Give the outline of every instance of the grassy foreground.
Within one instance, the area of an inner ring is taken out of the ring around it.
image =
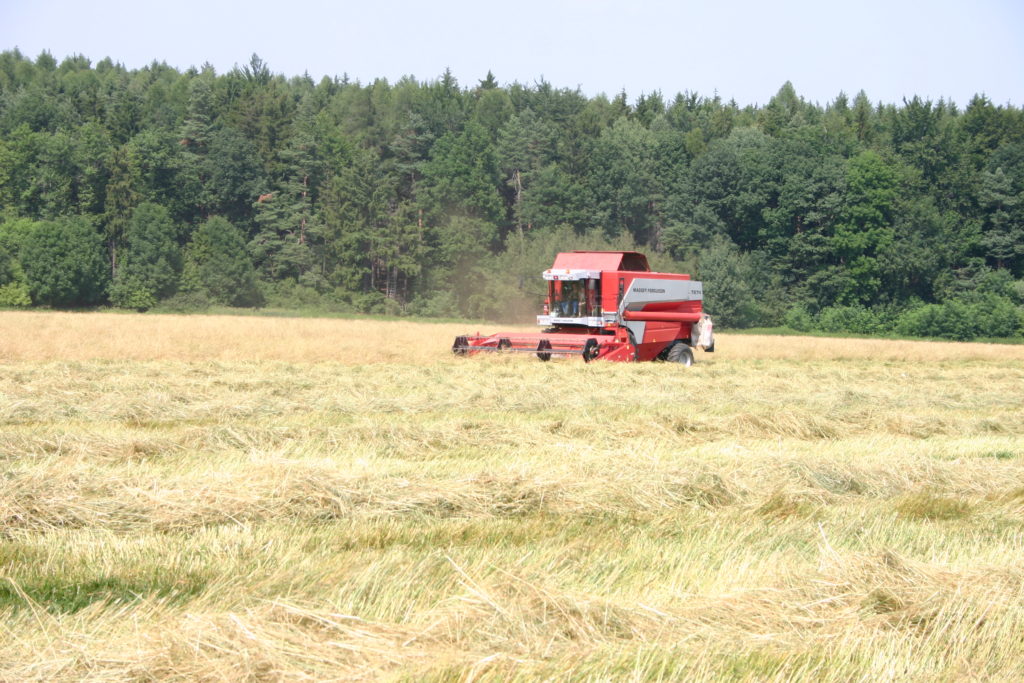
[[[698,365],[542,363],[529,356],[453,359],[447,349],[463,325],[309,319],[0,313],[0,680],[229,680],[374,679],[419,680],[789,680],[1024,679],[1024,346],[720,335],[717,354],[698,354]]]

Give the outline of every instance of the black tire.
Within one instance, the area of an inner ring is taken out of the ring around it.
[[[503,351],[511,349],[512,345],[511,341],[507,338],[500,338],[498,342],[497,347],[498,351]]]
[[[586,341],[583,349],[582,356],[585,363],[587,363],[596,358],[599,352],[599,347],[598,342],[592,338]]]
[[[546,339],[542,339],[538,344],[537,351],[537,357],[542,361],[546,362],[550,360],[552,355],[550,352],[545,353],[544,349],[551,349],[552,345],[550,341]]]
[[[457,355],[466,355],[467,353],[468,340],[466,336],[460,336],[456,337],[452,347],[452,352]]]
[[[693,366],[694,358],[692,350],[689,346],[682,342],[678,342],[669,349],[667,357],[667,362],[679,363],[687,367]]]

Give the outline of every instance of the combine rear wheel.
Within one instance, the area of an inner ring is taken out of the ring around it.
[[[693,366],[694,358],[691,348],[683,342],[678,342],[670,348],[666,360],[670,362],[680,363],[687,367]]]

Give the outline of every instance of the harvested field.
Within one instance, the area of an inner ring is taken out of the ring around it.
[[[452,357],[447,349],[466,325],[374,321],[0,312],[0,680],[535,680],[1018,680],[1024,671],[1024,346],[719,335],[717,354],[699,354],[693,369],[664,364],[541,363],[530,356]]]

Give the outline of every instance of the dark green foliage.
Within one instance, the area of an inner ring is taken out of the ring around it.
[[[204,180],[204,193],[201,197],[201,204],[208,213],[228,216],[235,220],[250,220],[252,213],[252,205],[264,188],[263,176],[256,146],[237,129],[226,127],[214,132],[210,137],[208,153],[200,163],[200,175]]]
[[[827,307],[820,312],[818,318],[818,329],[829,333],[846,332],[851,332],[859,334],[871,334],[882,333],[886,331],[885,320],[874,311],[858,305]]]
[[[892,225],[897,193],[897,178],[892,169],[873,151],[865,151],[848,161],[846,179],[846,196],[837,220],[832,241],[833,252],[850,277],[837,293],[836,300],[842,304],[863,304],[877,301],[882,287],[881,274],[877,256],[893,243],[894,237]]]
[[[431,215],[440,222],[455,212],[494,222],[502,216],[503,211],[498,190],[498,169],[495,151],[485,129],[474,123],[469,123],[461,133],[450,132],[436,142],[431,151],[429,161],[423,165],[424,180],[428,187],[427,192],[433,210]]]
[[[262,298],[279,307],[525,319],[539,310],[544,294],[538,276],[557,251],[590,246],[644,250],[659,269],[690,271],[704,279],[708,308],[726,326],[787,325],[801,331],[919,334],[957,339],[1020,335],[1024,289],[1024,111],[976,96],[963,108],[914,97],[899,104],[874,104],[863,91],[822,105],[806,102],[787,81],[764,107],[746,107],[693,93],[595,96],[547,84],[501,86],[493,74],[464,89],[448,71],[432,81],[285,78],[254,54],[245,65],[218,76],[210,67],[180,72],[159,62],[132,72],[106,58],[94,66],[78,55],[57,64],[47,52],[31,61],[15,50],[0,54],[0,306],[39,305],[198,308],[214,303],[255,306]]]
[[[1010,299],[993,294],[975,294],[937,304],[927,304],[907,310],[899,319],[897,329],[902,334],[912,336],[935,337],[957,340],[969,340],[979,337],[1006,337],[1019,336],[1024,328],[1024,315],[1021,308],[1015,305]]]
[[[697,207],[705,207],[721,226],[729,238],[742,249],[749,250],[758,247],[759,236],[764,230],[764,210],[777,201],[779,171],[774,156],[775,141],[761,131],[753,128],[744,128],[732,132],[727,138],[715,141],[706,152],[695,160],[678,188],[673,213],[685,219],[695,215]]]
[[[594,224],[603,228],[611,238],[624,233],[641,243],[657,238],[658,211],[664,196],[664,189],[656,173],[655,160],[655,141],[650,131],[635,120],[620,117],[610,128],[604,130],[595,142],[588,182],[589,195],[596,200],[591,208]]]
[[[1001,146],[990,158],[987,169],[981,173],[979,193],[980,204],[985,211],[985,219],[980,241],[988,258],[998,267],[1005,268],[1019,275],[1024,274],[1024,144],[1017,143]]]
[[[20,238],[19,258],[33,303],[39,305],[62,307],[88,306],[98,303],[105,297],[108,280],[107,265],[103,257],[102,239],[86,217],[72,217],[33,223]]]
[[[480,219],[455,216],[438,231],[437,255],[444,266],[437,269],[438,275],[448,282],[458,310],[466,312],[470,316],[482,316],[489,307],[490,299],[486,286],[491,270],[491,254],[497,241],[497,230],[494,225]]]
[[[26,277],[18,259],[18,250],[20,246],[22,233],[31,226],[31,222],[23,220],[0,225],[0,307],[21,307],[30,306],[32,302]]]
[[[144,203],[134,209],[126,229],[127,248],[123,250],[121,264],[111,285],[110,302],[119,307],[145,310],[154,306],[158,301],[174,294],[181,269],[181,252],[175,241],[177,231],[166,209],[156,204]]]
[[[256,306],[262,302],[257,286],[254,269],[245,248],[245,243],[241,232],[225,219],[216,215],[202,223],[195,232],[187,249],[181,287],[187,292],[194,292],[206,296],[213,302],[233,306]]]
[[[785,314],[783,322],[786,327],[799,332],[808,332],[814,330],[816,326],[816,321],[804,305],[798,304],[789,309]]]
[[[696,276],[705,283],[704,308],[726,327],[744,327],[779,324],[783,315],[782,286],[777,277],[769,268],[764,254],[757,252],[744,253],[725,238],[718,237],[712,240],[711,246],[699,252]]]

